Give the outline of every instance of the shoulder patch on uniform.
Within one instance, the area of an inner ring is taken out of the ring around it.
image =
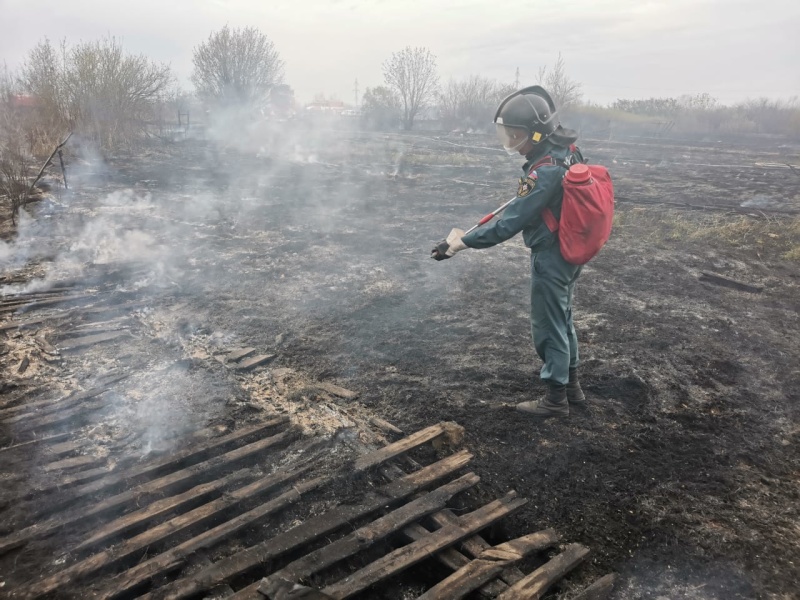
[[[534,170],[529,176],[519,179],[519,184],[517,194],[518,197],[522,197],[526,196],[532,192],[536,186],[538,178]]]

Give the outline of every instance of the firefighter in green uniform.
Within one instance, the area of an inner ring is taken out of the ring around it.
[[[551,233],[543,216],[543,210],[548,207],[555,218],[559,219],[563,194],[562,180],[570,165],[584,161],[575,144],[578,134],[559,125],[555,104],[548,93],[538,85],[518,91],[504,99],[497,110],[494,120],[498,135],[510,156],[518,153],[526,158],[516,198],[505,210],[500,218],[466,235],[459,229],[453,229],[445,240],[435,247],[431,255],[436,260],[446,259],[467,248],[482,249],[501,243],[522,232],[525,245],[531,249],[531,325],[534,346],[543,363],[540,375],[549,388],[546,396],[538,402],[531,401],[518,404],[517,409],[536,418],[567,417],[571,408],[586,407],[586,399],[580,387],[577,371],[579,363],[578,343],[573,323],[573,301],[575,284],[583,267],[570,264],[562,257],[556,233]]]

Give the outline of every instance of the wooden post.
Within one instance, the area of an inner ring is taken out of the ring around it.
[[[33,189],[38,181],[41,177],[47,167],[51,162],[54,157],[59,151],[67,142],[72,136],[72,132],[70,132],[66,138],[59,144],[56,147],[48,158],[43,165],[40,170],[36,177],[31,184],[25,199],[27,202],[27,197],[31,194]]]
[[[58,154],[60,164],[62,171],[62,173],[64,184],[65,189],[69,189],[68,184],[63,157],[61,149],[59,147]]]

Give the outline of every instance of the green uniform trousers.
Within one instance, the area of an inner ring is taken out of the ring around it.
[[[540,374],[541,379],[564,384],[568,382],[569,367],[577,367],[579,362],[578,343],[573,323],[572,310],[575,284],[583,267],[570,264],[562,258],[557,239],[550,247],[532,254],[531,267],[531,324],[534,347],[543,364]]]

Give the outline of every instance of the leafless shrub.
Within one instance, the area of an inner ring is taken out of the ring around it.
[[[194,70],[191,78],[199,97],[215,105],[224,106],[258,105],[266,102],[271,87],[282,82],[283,76],[284,64],[272,41],[258,29],[252,27],[232,29],[227,25],[220,30],[212,33],[207,40],[194,49],[193,58]]]
[[[460,81],[451,78],[440,96],[440,107],[444,126],[448,128],[486,129],[492,122],[494,112],[502,99],[514,91],[514,87],[509,84],[501,84],[494,80],[477,75],[473,75],[466,79]]]
[[[403,111],[402,121],[404,129],[409,130],[413,127],[414,120],[421,110],[430,105],[431,101],[435,98],[439,82],[436,57],[426,48],[419,47],[413,48],[409,46],[393,54],[383,65],[384,80],[389,87],[396,91],[401,100]]]
[[[19,208],[23,205],[28,193],[28,175],[30,168],[30,156],[24,149],[25,141],[24,118],[15,108],[13,101],[19,90],[17,82],[5,66],[0,73],[0,206],[3,210],[0,214],[0,220],[5,219],[8,214],[14,222]]]
[[[39,43],[29,54],[22,68],[22,82],[26,91],[36,99],[36,122],[47,141],[46,146],[52,148],[64,135],[66,131],[76,131],[102,148],[111,149],[129,145],[141,137],[155,118],[172,81],[169,66],[149,60],[146,56],[126,54],[120,42],[110,37],[70,46],[64,41],[56,48],[46,39]]]
[[[576,111],[584,116],[589,112],[598,117],[602,116],[619,124],[626,124],[629,129],[632,122],[641,129],[666,119],[674,123],[674,132],[684,134],[764,134],[800,136],[800,106],[797,99],[787,101],[773,100],[765,98],[753,99],[730,106],[720,105],[718,101],[707,93],[668,98],[654,98],[630,100],[619,99],[606,109],[599,107],[581,107]]]
[[[558,58],[555,64],[551,69],[546,66],[539,69],[537,76],[537,84],[545,88],[553,99],[558,110],[564,110],[578,104],[582,100],[581,84],[573,80],[567,75],[566,70],[565,62],[560,52]]]
[[[728,121],[743,121],[755,124],[755,129],[758,133],[779,134],[789,134],[800,137],[800,104],[796,97],[788,101],[772,100],[767,98],[749,99],[733,107],[733,113]]]
[[[29,156],[20,145],[11,143],[7,144],[3,143],[0,147],[0,195],[4,200],[4,212],[10,215],[12,223],[16,224],[16,217],[20,208],[24,206],[28,199],[29,183],[28,179],[32,164]]]

